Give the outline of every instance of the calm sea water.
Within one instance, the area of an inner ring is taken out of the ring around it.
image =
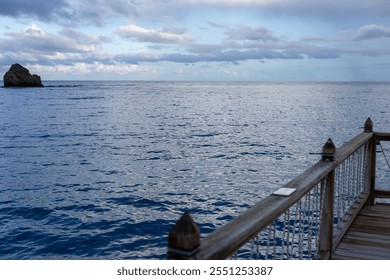
[[[204,236],[228,221],[294,177],[317,161],[323,144],[330,136],[338,146],[362,131],[365,120],[370,116],[374,122],[375,130],[390,131],[390,83],[258,83],[138,82],[46,82],[47,87],[32,89],[0,89],[0,259],[165,259],[167,233],[183,212],[189,211],[198,223]]]

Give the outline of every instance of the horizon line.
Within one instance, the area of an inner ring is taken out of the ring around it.
[[[47,82],[55,82],[64,81],[71,82],[69,81],[90,82],[200,82],[207,82],[216,83],[229,82],[236,83],[234,82],[241,83],[390,83],[390,80],[222,80],[224,79],[218,80],[204,80],[198,79],[188,80],[154,79],[133,79],[135,80],[129,79],[69,79],[42,79],[42,83]],[[0,80],[4,83],[4,79]]]

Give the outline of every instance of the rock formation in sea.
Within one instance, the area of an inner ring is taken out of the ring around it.
[[[31,75],[28,69],[19,64],[13,64],[10,68],[5,74],[3,79],[4,83],[4,87],[43,87],[40,76],[39,76],[35,74]]]

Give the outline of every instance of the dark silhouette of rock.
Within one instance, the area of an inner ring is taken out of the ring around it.
[[[39,76],[35,74],[31,75],[28,69],[27,69],[19,64],[13,64],[4,76],[4,80],[3,78],[5,88],[6,87],[43,87],[40,76]]]

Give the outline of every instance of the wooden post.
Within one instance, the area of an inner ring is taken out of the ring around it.
[[[376,150],[377,140],[374,133],[371,140],[369,143],[367,155],[367,180],[366,180],[368,184],[367,190],[369,191],[369,196],[367,202],[368,204],[373,205],[375,202],[375,189],[376,167]],[[364,132],[368,133],[372,133],[373,131],[373,124],[372,119],[368,118],[365,123],[364,128]]]
[[[189,213],[184,213],[181,217],[176,223],[170,232],[168,238],[168,259],[177,259],[186,260],[190,259],[199,251],[200,243],[200,231],[197,225],[192,218]]]
[[[369,119],[368,117],[364,125],[364,132],[368,133],[373,132],[373,123],[371,119],[370,120],[370,116]]]
[[[331,259],[332,255],[333,245],[333,230],[334,208],[334,196],[335,174],[335,170],[330,171],[325,180],[325,188],[324,199],[321,216],[321,220],[319,238],[319,255],[321,259]],[[322,160],[325,161],[327,160],[332,161],[334,160],[334,155],[336,148],[331,139],[328,140],[323,147],[323,153]]]
[[[325,161],[325,160],[334,161],[334,153],[335,155],[336,148],[332,140],[331,141],[330,137],[324,145],[322,149],[322,160]]]

